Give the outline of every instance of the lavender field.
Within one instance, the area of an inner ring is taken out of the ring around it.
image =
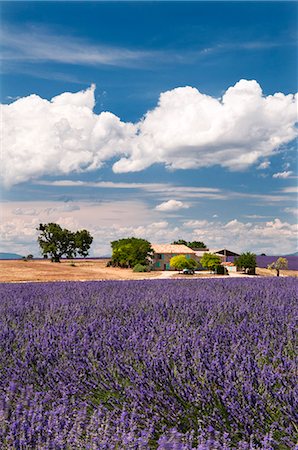
[[[223,449],[294,449],[298,438],[297,371],[297,280],[290,278],[264,279],[176,280],[81,282],[19,284],[0,284],[0,323],[1,344],[0,357],[0,449],[155,449],[200,450]]]

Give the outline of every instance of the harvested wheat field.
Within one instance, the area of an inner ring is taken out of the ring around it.
[[[270,270],[266,268],[256,268],[256,274],[260,276],[276,276],[276,270]],[[291,276],[292,277],[298,277],[298,271],[296,270],[280,270],[280,276],[283,277]]]
[[[154,278],[159,276],[159,272],[141,273],[134,273],[132,269],[126,269],[106,267],[108,259],[95,260],[63,260],[59,263],[53,263],[47,260],[34,260],[30,261],[16,260],[0,260],[0,282],[18,282],[41,281],[68,281],[107,280],[126,280]]]

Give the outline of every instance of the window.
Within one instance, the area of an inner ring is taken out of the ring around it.
[[[161,266],[160,262],[156,262],[156,267],[160,267]]]

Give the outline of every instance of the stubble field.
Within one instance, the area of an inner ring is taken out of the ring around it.
[[[144,273],[134,273],[132,269],[126,269],[106,267],[108,259],[92,260],[63,260],[59,263],[53,263],[47,260],[33,260],[29,261],[17,260],[4,260],[0,261],[0,282],[39,281],[77,281],[100,280],[117,280],[134,279],[153,278],[158,276],[158,272]]]
[[[0,260],[0,282],[6,282],[65,281],[81,281],[104,280],[136,280],[158,278],[162,276],[162,272],[134,273],[132,269],[125,269],[109,267],[106,266],[108,259],[95,260],[63,260],[59,263],[53,263],[47,260],[33,260],[29,261],[17,260]],[[271,277],[276,275],[276,272],[261,268],[257,268],[256,273],[261,276]],[[298,277],[298,271],[290,270],[285,271],[281,270],[281,276],[287,276]],[[200,272],[194,276],[200,278],[205,277],[214,278],[215,276],[206,272]],[[173,277],[186,277],[177,273],[172,272]],[[193,278],[188,276],[186,278]]]

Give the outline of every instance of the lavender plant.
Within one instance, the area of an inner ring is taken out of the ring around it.
[[[159,449],[201,450],[222,449],[294,449],[298,438],[297,377],[297,282],[292,278],[266,279],[121,281],[8,284],[0,284],[0,388],[0,449],[10,449]]]

